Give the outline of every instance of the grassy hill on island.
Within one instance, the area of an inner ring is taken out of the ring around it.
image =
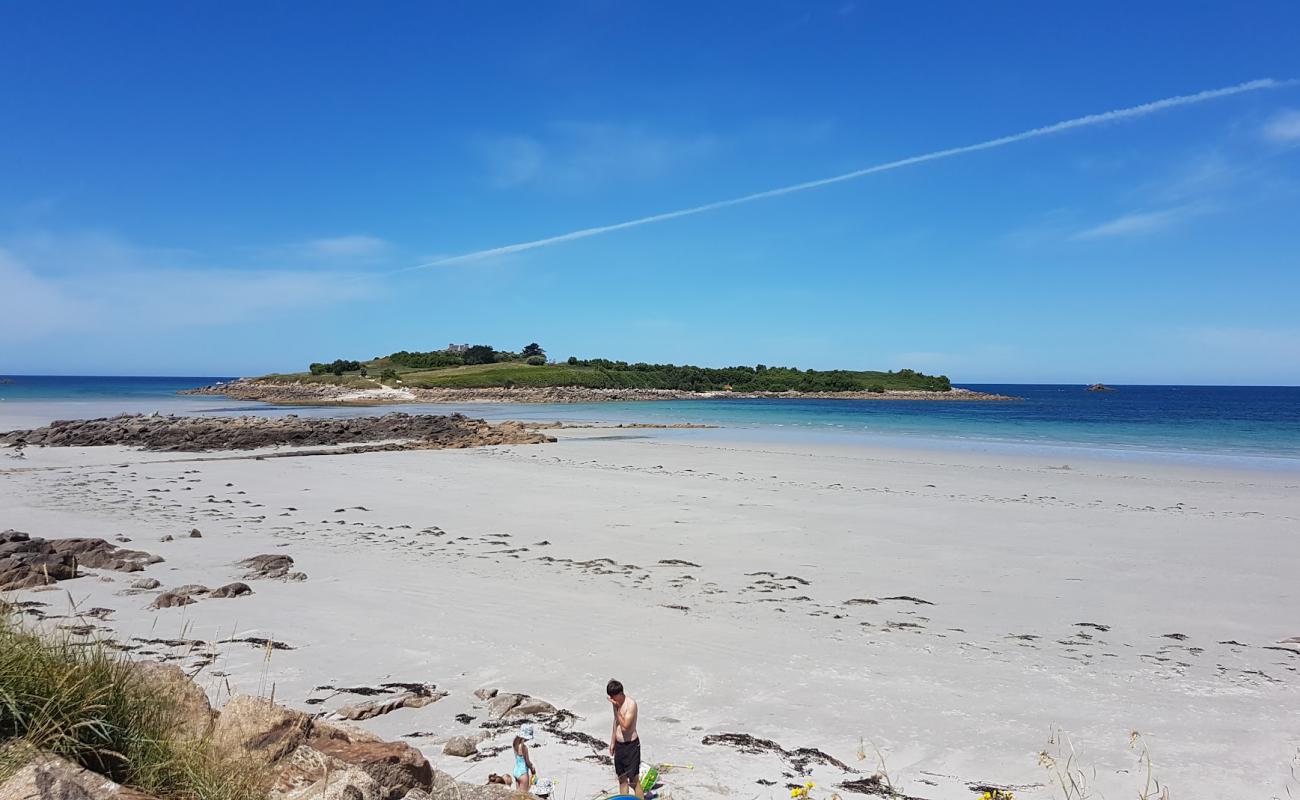
[[[261,380],[278,382],[299,381],[363,386],[394,385],[429,388],[573,387],[755,392],[883,392],[891,390],[947,392],[952,388],[947,376],[929,376],[906,368],[896,371],[814,370],[760,365],[714,368],[685,365],[636,363],[571,357],[561,362],[548,361],[541,347],[532,343],[516,354],[479,344],[461,352],[438,351],[420,352],[401,351],[366,361],[344,360],[311,364],[308,372],[264,376]]]

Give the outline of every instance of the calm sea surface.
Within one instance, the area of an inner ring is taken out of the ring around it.
[[[1094,450],[1131,457],[1226,458],[1300,469],[1300,387],[1119,386],[1115,392],[1088,392],[1078,385],[964,385],[968,388],[1018,396],[1023,400],[1007,402],[863,401],[845,400],[719,400],[545,405],[535,404],[467,404],[454,407],[469,414],[496,419],[692,422],[721,425],[730,432],[759,438],[869,440],[897,445],[913,444],[1048,451]],[[276,407],[206,396],[178,397],[176,391],[227,379],[218,377],[112,377],[0,376],[0,399],[0,430],[52,419],[108,415],[122,412],[302,414],[338,416],[379,413],[391,410],[447,410],[447,405],[337,409]]]

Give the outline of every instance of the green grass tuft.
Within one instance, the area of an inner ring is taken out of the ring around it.
[[[0,775],[18,770],[36,751],[50,752],[121,783],[168,800],[247,800],[266,796],[257,765],[233,762],[218,756],[206,741],[173,738],[181,710],[166,694],[150,691],[125,657],[98,643],[81,644],[64,635],[49,636],[24,628],[0,609]]]

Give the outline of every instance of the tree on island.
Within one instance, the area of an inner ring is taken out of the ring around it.
[[[310,363],[309,370],[312,375],[317,375],[332,374],[336,376],[340,376],[347,372],[359,371],[363,369],[361,362],[353,360],[336,359],[333,363]]]
[[[462,353],[463,362],[468,365],[477,364],[489,364],[496,361],[496,352],[492,346],[486,345],[473,345]]]
[[[545,357],[545,351],[538,343],[532,342],[524,347],[521,352],[521,355],[526,359],[535,356]]]

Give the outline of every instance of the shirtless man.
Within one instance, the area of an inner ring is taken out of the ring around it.
[[[609,754],[612,756],[621,794],[628,794],[630,790],[638,798],[643,796],[640,780],[641,745],[637,730],[638,708],[636,702],[625,694],[623,686],[618,680],[612,679],[607,683],[607,695],[613,709],[614,720],[611,734]]]

